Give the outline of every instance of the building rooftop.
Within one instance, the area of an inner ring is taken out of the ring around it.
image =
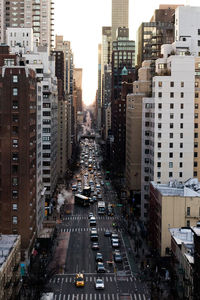
[[[7,259],[10,253],[14,247],[16,243],[19,238],[19,235],[0,235],[0,270],[2,266]]]
[[[181,245],[182,243],[186,244],[190,245],[188,244],[193,244],[194,241],[193,236],[194,234],[190,228],[170,228],[169,230],[174,239],[178,245]]]
[[[176,180],[171,181],[167,184],[158,184],[154,182],[151,182],[152,186],[160,192],[163,196],[172,196],[191,197],[200,197],[200,183],[197,178],[192,178],[183,183],[181,183]]]

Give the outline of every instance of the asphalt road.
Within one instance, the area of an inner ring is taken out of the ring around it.
[[[120,245],[120,249],[123,259],[123,263],[115,263],[113,260],[113,247],[112,249],[110,238],[104,236],[104,231],[107,229],[113,230],[112,223],[116,219],[121,217],[116,215],[114,217],[106,216],[99,216],[97,212],[97,202],[87,208],[74,205],[70,215],[64,215],[62,222],[58,228],[58,232],[68,232],[70,236],[66,256],[66,261],[63,269],[63,273],[55,275],[49,282],[49,289],[54,292],[54,300],[122,300],[145,300],[150,299],[146,290],[146,286],[132,274],[125,245],[123,239],[123,233],[119,227]],[[97,223],[96,227],[99,235],[99,241],[100,249],[97,251],[91,249],[90,232],[90,227],[88,217],[88,212],[93,212],[96,217]],[[96,272],[96,265],[95,258],[96,252],[101,252],[103,255],[103,260],[106,271],[106,273],[102,274]],[[110,202],[114,201],[114,193],[111,187],[106,185],[102,187],[103,193],[103,200]],[[85,287],[75,287],[75,276],[78,271],[84,274],[85,282]],[[104,278],[105,290],[95,290],[95,282],[98,277]],[[114,262],[111,264],[107,263],[110,261]]]

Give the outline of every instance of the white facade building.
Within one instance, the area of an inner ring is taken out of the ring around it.
[[[175,35],[176,47],[178,48],[184,46],[189,50],[192,55],[196,56],[200,56],[200,7],[182,6],[180,6],[176,9],[175,14]],[[180,41],[180,46],[179,44]]]
[[[23,49],[24,53],[29,52],[27,51],[32,52],[34,48],[34,42],[33,33],[33,29],[31,28],[7,28],[6,33],[6,43],[10,46],[10,50],[11,52],[15,52],[17,46],[22,49]]]
[[[141,196],[141,215],[144,220],[147,216],[149,195],[149,180],[164,184],[173,179],[183,182],[187,179],[193,176],[193,156],[194,134],[194,96],[195,74],[195,58],[192,56],[178,56],[174,55],[156,60],[156,72],[158,76],[153,77],[153,98],[143,98],[142,136]]]

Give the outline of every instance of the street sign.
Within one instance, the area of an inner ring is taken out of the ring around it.
[[[118,202],[117,207],[122,207],[124,205],[119,203]]]

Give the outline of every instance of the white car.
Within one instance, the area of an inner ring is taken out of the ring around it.
[[[98,289],[104,289],[104,283],[103,279],[97,278],[95,284],[95,288]]]

